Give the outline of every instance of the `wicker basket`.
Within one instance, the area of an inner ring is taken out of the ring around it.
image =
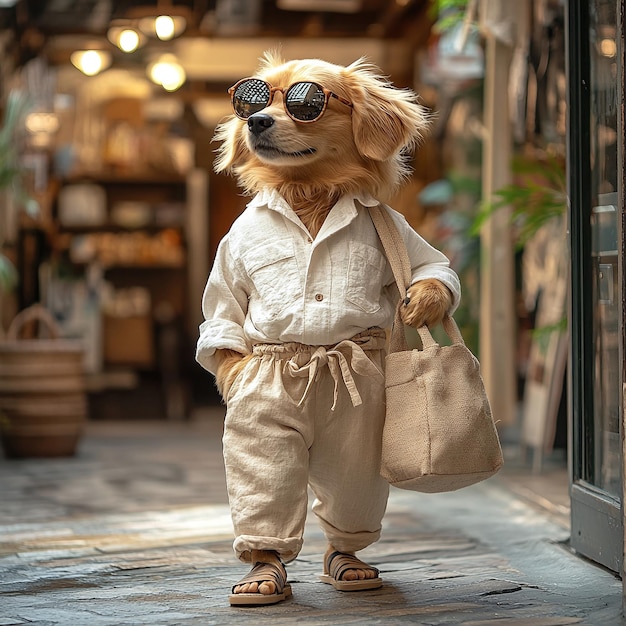
[[[84,350],[80,341],[60,339],[58,326],[49,312],[42,306],[37,304],[19,313],[14,319],[4,339],[0,339],[0,435],[6,456],[10,458],[70,456],[74,454],[87,416],[87,402],[84,379]],[[24,330],[35,321],[46,329],[50,337],[46,339],[23,339]]]

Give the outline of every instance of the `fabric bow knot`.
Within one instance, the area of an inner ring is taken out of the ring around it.
[[[383,378],[383,374],[378,368],[367,356],[361,346],[350,340],[345,340],[330,349],[320,346],[313,353],[309,361],[303,365],[298,364],[295,356],[288,363],[288,370],[291,376],[296,377],[308,376],[308,382],[302,397],[297,406],[301,406],[308,396],[313,382],[320,367],[327,365],[334,381],[334,388],[333,403],[331,410],[335,410],[338,394],[339,381],[342,380],[350,396],[353,406],[358,406],[362,404],[362,400],[353,377],[352,371],[361,376],[375,376]]]

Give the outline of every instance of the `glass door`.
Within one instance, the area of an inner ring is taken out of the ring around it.
[[[569,141],[568,152],[572,270],[570,311],[571,343],[570,363],[571,437],[570,444],[572,525],[571,530],[572,548],[616,572],[621,572],[623,548],[622,497],[622,457],[620,431],[622,416],[622,280],[621,193],[623,161],[622,153],[623,135],[621,113],[623,87],[620,38],[618,34],[618,0],[575,1],[568,2],[568,11]]]

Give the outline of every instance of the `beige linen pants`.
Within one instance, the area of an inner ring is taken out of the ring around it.
[[[381,440],[384,417],[384,382],[383,378],[385,335],[381,329],[372,329],[334,346],[320,347],[293,343],[255,346],[252,357],[235,381],[228,394],[223,446],[229,498],[235,532],[234,551],[242,561],[249,562],[251,549],[276,550],[286,562],[294,559],[301,549],[307,509],[307,485],[315,494],[313,509],[330,544],[342,552],[358,551],[378,540],[388,497],[388,484],[380,475]]]

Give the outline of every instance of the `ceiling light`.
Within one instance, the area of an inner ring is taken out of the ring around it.
[[[138,48],[139,42],[139,37],[138,33],[134,30],[130,29],[125,29],[120,33],[119,38],[119,46],[121,50],[128,53],[132,52]]]
[[[169,40],[173,38],[175,33],[175,24],[174,20],[171,16],[167,15],[161,15],[155,18],[154,25],[155,31],[158,38],[162,40]]]
[[[176,15],[164,15],[141,18],[138,24],[141,31],[150,36],[155,36],[162,40],[167,41],[179,36],[184,32],[187,22],[184,17]]]
[[[155,61],[149,64],[147,70],[148,75],[153,82],[162,86],[167,91],[171,92],[176,90],[182,86],[186,79],[186,74],[183,67],[178,62],[175,56],[171,54],[166,54],[161,56]]]
[[[108,39],[122,51],[128,53],[133,52],[142,46],[146,41],[145,36],[135,27],[133,22],[129,20],[114,20],[111,24],[107,33]]]
[[[111,63],[111,55],[108,51],[100,50],[79,50],[71,53],[70,58],[73,65],[88,76],[93,76],[108,68]]]
[[[125,14],[127,19],[135,20],[140,30],[146,35],[166,41],[170,40],[179,36],[183,33],[189,24],[193,22],[194,14],[188,7],[174,5],[168,0],[158,0],[155,6],[137,6],[129,9]]]
[[[185,6],[176,6],[169,0],[157,0],[156,5],[135,6],[127,10],[125,14],[126,18],[135,22],[142,33],[148,36],[168,41],[181,35],[194,20],[194,14],[191,9]]]

